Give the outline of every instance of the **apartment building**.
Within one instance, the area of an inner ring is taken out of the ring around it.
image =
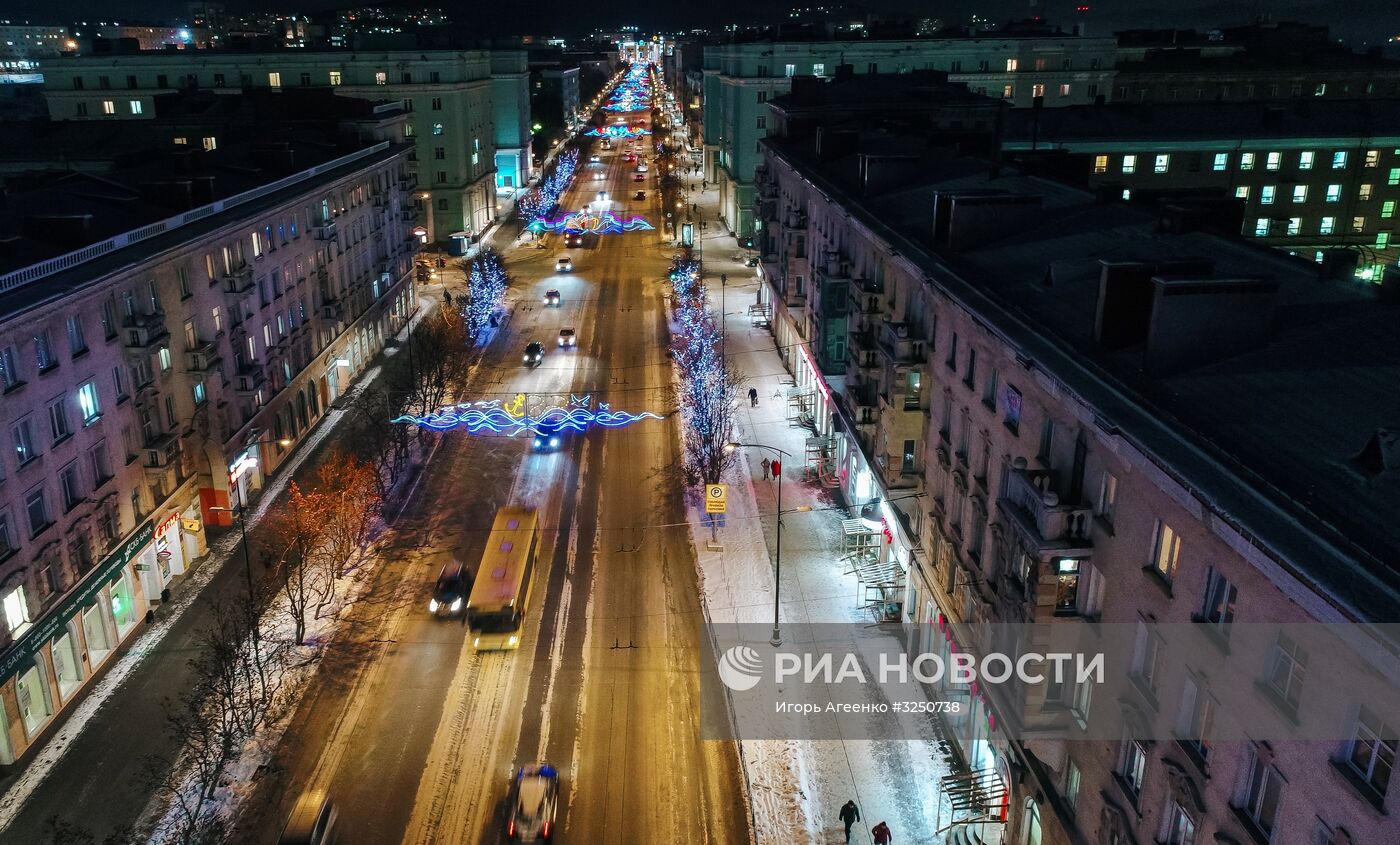
[[[531,148],[532,126],[528,54],[523,51],[494,51],[491,55],[492,106],[494,111],[495,186],[498,193],[508,196],[527,185],[535,172]]]
[[[1394,635],[1377,627],[1400,614],[1400,451],[1375,398],[1400,392],[1400,369],[1389,352],[1400,338],[1392,307],[1351,281],[1321,281],[1307,262],[1241,240],[1176,226],[1112,198],[917,144],[873,180],[862,150],[887,151],[904,130],[863,130],[846,146],[823,153],[814,137],[766,138],[755,206],[773,329],[819,438],[831,438],[831,475],[852,510],[888,529],[878,555],[906,575],[901,605],[922,651],[977,650],[959,634],[968,623],[1023,622],[1128,640],[1123,659],[1108,671],[1129,681],[1122,696],[1097,694],[1091,685],[1044,686],[1030,709],[989,689],[943,686],[936,697],[967,704],[944,722],[985,802],[953,820],[951,842],[1029,844],[1380,842],[1400,839],[1391,771],[1398,743],[1391,698],[1367,696],[1368,677],[1326,681],[1327,663],[1281,634],[1254,650],[1243,633],[1256,623],[1343,626],[1395,654]],[[1165,657],[1155,633],[1173,625],[1200,633],[1200,650]],[[845,331],[847,368],[821,362],[817,340]],[[1323,739],[1287,727],[1323,710],[1340,715]],[[1093,735],[1089,726],[1106,715],[1128,726],[1117,740]],[[1273,714],[1276,734],[1248,721],[1258,711]]]
[[[706,46],[704,50],[704,122],[707,178],[720,186],[722,218],[735,233],[745,238],[753,234],[754,171],[762,158],[758,142],[768,134],[766,102],[789,91],[794,77],[835,75],[839,66],[847,66],[852,74],[907,73],[917,70],[945,71],[950,81],[965,83],[973,93],[1004,99],[1014,107],[1028,107],[1039,100],[1046,108],[1089,104],[1111,92],[1116,42],[1111,38],[1089,38],[1037,31],[1033,33],[901,40],[864,40],[789,42],[767,41]]]
[[[410,112],[408,128],[416,143],[414,173],[426,204],[424,225],[434,240],[444,241],[457,232],[477,237],[497,215],[497,172],[504,165],[515,184],[531,172],[528,145],[519,142],[529,134],[528,79],[510,50],[501,55],[483,50],[341,51],[290,50],[248,53],[202,50],[63,57],[44,66],[46,93],[51,119],[108,121],[152,119],[158,114],[158,100],[173,91],[194,89],[232,95],[254,90],[284,91],[308,87],[332,87],[338,95],[378,101],[400,100]]]
[[[228,525],[365,369],[371,359],[414,310],[410,144],[400,141],[407,113],[350,101],[362,119],[319,134],[304,125],[287,134],[253,121],[202,130],[215,144],[170,143],[171,128],[156,121],[113,128],[75,123],[48,139],[54,157],[79,144],[78,134],[100,132],[112,144],[112,165],[99,175],[58,171],[10,190],[0,220],[0,423],[8,447],[0,456],[0,761],[10,763],[38,744],[58,714],[96,677],[182,572],[206,551],[206,528]],[[130,136],[143,136],[149,145],[140,157]]]
[[[1400,100],[1287,102],[1283,103],[1185,103],[1086,107],[1035,115],[1009,113],[1003,147],[1007,155],[1072,182],[1149,203],[1168,203],[1202,199],[1233,200],[1237,207],[1219,222],[1237,227],[1241,235],[1370,281],[1380,282],[1384,267],[1400,260],[1395,209],[1400,202]]]

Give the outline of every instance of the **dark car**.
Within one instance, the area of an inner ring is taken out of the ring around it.
[[[471,588],[471,579],[463,563],[453,561],[444,565],[434,586],[433,594],[428,606],[430,612],[436,616],[456,615],[460,613]]]
[[[645,200],[647,195],[645,191],[639,190],[634,195],[634,200]]]
[[[559,449],[564,439],[562,430],[558,426],[548,425],[542,425],[536,429],[532,444],[533,452],[552,452]]]
[[[582,246],[583,242],[583,237],[581,233],[575,232],[566,233],[565,240],[565,246],[569,248],[577,248]]]
[[[539,342],[531,342],[526,346],[523,357],[524,364],[528,366],[537,366],[542,362],[544,351],[543,345]]]
[[[646,179],[646,174],[642,173],[635,173],[634,176],[634,182],[644,182]]]
[[[552,837],[559,795],[559,776],[556,767],[548,763],[534,763],[521,767],[512,780],[509,799],[510,815],[506,831],[507,836],[511,841],[520,842],[550,841]]]

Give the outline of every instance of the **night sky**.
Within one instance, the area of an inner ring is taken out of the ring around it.
[[[609,28],[628,24],[650,29],[695,26],[717,27],[733,21],[782,19],[791,6],[823,2],[819,0],[709,0],[703,3],[608,2],[603,0],[540,0],[517,4],[426,0],[419,5],[441,5],[457,18],[476,19],[497,32],[532,32],[536,34],[574,34],[595,27]],[[1400,2],[1393,0],[1238,0],[1089,0],[1094,9],[1087,19],[1090,34],[1110,34],[1114,29],[1130,26],[1171,26],[1203,28],[1246,21],[1260,15],[1329,24],[1336,35],[1356,43],[1378,43],[1400,33]],[[1030,0],[955,0],[951,2],[910,2],[906,0],[879,0],[875,2],[846,2],[847,9],[880,9],[894,16],[940,17],[949,22],[963,22],[972,11],[994,21],[1028,14],[1033,7]],[[67,0],[62,6],[69,17],[120,15],[128,19],[165,20],[181,15],[185,4],[179,0]],[[232,10],[269,8],[315,10],[355,5],[354,0],[226,0]],[[50,0],[0,0],[5,17],[51,20],[55,6]],[[1069,26],[1077,16],[1072,15],[1073,0],[1040,0],[1050,21]]]

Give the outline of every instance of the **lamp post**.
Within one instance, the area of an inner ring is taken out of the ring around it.
[[[777,500],[775,526],[776,539],[775,544],[775,592],[773,618],[773,629],[770,643],[776,647],[782,644],[779,622],[781,566],[782,510],[782,475],[781,468],[777,474]],[[725,445],[725,452],[732,452],[739,447],[745,447],[766,449],[789,458],[793,457],[789,453],[781,449],[763,444],[752,443],[730,442]],[[811,508],[805,506],[796,510],[807,512]]]
[[[256,596],[251,563],[251,557],[246,529],[247,514],[242,498],[240,485],[234,484],[234,492],[236,497],[242,545],[244,554],[245,578],[251,608]],[[275,442],[284,447],[290,446],[293,441],[289,438],[263,438],[256,441],[251,445],[255,446],[264,443]],[[211,511],[233,512],[232,509],[219,506],[210,506]],[[256,640],[258,636],[257,628],[253,625],[253,634]]]

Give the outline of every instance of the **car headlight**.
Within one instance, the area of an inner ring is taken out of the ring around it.
[[[551,446],[559,446],[559,441],[557,437],[552,437],[549,442]]]
[[[475,637],[473,641],[473,646],[474,648],[479,647],[480,639],[479,637]]]
[[[461,610],[463,602],[461,598],[459,597],[454,600],[450,606],[450,611],[455,613]]]
[[[430,612],[435,613],[440,606],[439,602],[435,598],[431,599],[430,598],[429,607]]]
[[[525,355],[522,359],[523,361],[528,363],[531,359],[529,355]]]
[[[518,637],[514,635],[509,637],[508,642],[509,645],[513,646],[518,644]]]

